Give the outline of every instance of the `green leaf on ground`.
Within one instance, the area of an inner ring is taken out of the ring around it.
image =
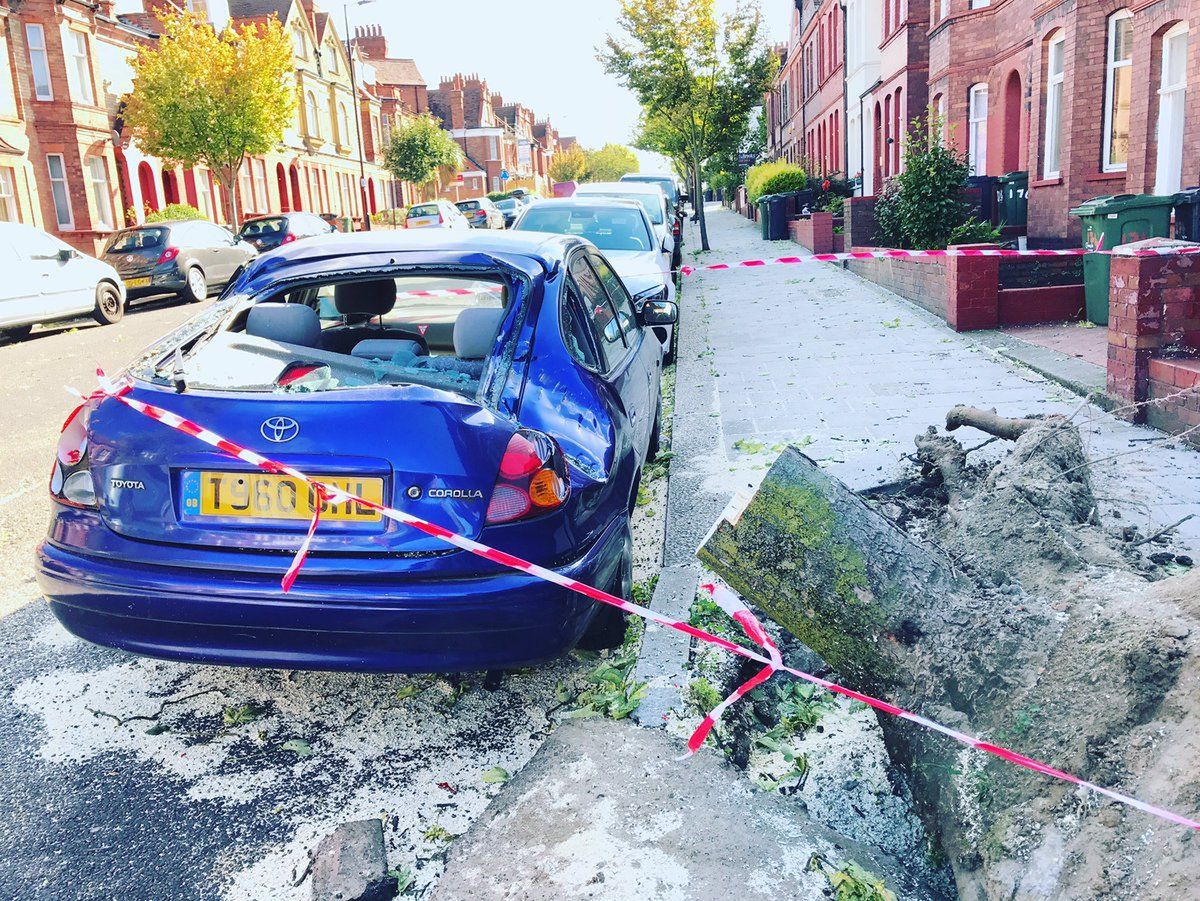
[[[305,758],[310,756],[314,753],[309,743],[302,739],[294,738],[284,742],[281,746],[282,750],[294,752],[300,758]]]
[[[247,724],[255,721],[267,711],[251,702],[235,707],[223,708],[222,717],[224,725],[228,727]]]
[[[511,778],[509,773],[503,767],[495,766],[484,772],[482,779],[485,784],[502,784],[507,782]]]

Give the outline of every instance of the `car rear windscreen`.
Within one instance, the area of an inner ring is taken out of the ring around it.
[[[576,192],[576,196],[583,197],[610,197],[629,200],[635,200],[642,204],[654,225],[661,225],[665,221],[660,196],[655,194],[629,192],[625,193],[614,191],[585,191],[581,190]]]
[[[105,252],[120,253],[126,253],[158,248],[164,244],[167,234],[167,229],[158,227],[136,229],[120,232],[112,238]]]
[[[287,226],[287,220],[282,217],[271,217],[273,218],[259,219],[245,223],[240,234],[246,237],[253,237],[265,235],[275,235],[285,231]]]
[[[496,343],[509,301],[507,283],[496,274],[406,274],[395,277],[315,280],[265,294],[187,350],[181,373],[186,386],[217,390],[286,393],[409,385],[421,385],[476,396],[486,368],[498,354],[502,366],[511,362],[512,347],[502,347],[497,355]],[[175,379],[178,367],[169,354],[162,359]]]
[[[531,208],[524,214],[517,227],[518,231],[533,231],[578,236],[590,241],[600,250],[644,252],[653,249],[654,241],[639,210],[633,207],[623,208],[599,204],[595,206],[547,204]]]
[[[410,208],[406,218],[414,218],[428,216],[437,216],[440,212],[439,207],[435,204],[420,204]]]
[[[466,212],[480,210],[480,203],[476,201],[464,201],[456,204],[457,208],[461,211]]]

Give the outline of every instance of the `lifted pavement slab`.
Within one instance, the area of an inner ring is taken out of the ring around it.
[[[745,901],[813,901],[830,897],[827,877],[807,868],[814,852],[836,867],[852,859],[878,877],[903,899],[934,898],[929,889],[915,882],[900,862],[856,844],[810,820],[802,802],[771,792],[754,792],[743,775],[709,752],[678,762],[680,744],[663,733],[605,720],[592,720],[562,725],[451,850],[447,870],[431,897],[435,901],[470,901],[589,899],[605,901],[651,898],[657,901],[717,901],[736,896]]]
[[[1106,395],[1107,375],[1105,368],[1083,359],[1063,353],[1055,349],[1024,340],[1016,333],[997,330],[990,330],[971,333],[971,338],[997,351],[1001,356],[1028,367],[1035,372],[1081,396],[1088,397],[1103,409],[1111,409],[1116,403]]]

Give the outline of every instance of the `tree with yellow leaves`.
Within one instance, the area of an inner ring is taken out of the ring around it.
[[[182,11],[163,16],[164,32],[155,46],[142,46],[133,62],[134,76],[133,90],[126,99],[124,118],[142,149],[176,164],[206,166],[225,188],[230,220],[236,228],[238,204],[233,202],[240,170],[247,156],[264,153],[278,146],[295,110],[294,66],[292,46],[275,16],[263,23],[232,24],[219,33],[202,17]]]

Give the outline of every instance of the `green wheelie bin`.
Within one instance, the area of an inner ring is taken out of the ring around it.
[[[997,220],[1004,226],[1014,229],[1023,229],[1027,228],[1028,190],[1028,171],[1013,171],[995,178],[998,210]]]
[[[1123,194],[1093,198],[1070,210],[1071,214],[1081,218],[1083,247],[1086,252],[1083,262],[1086,312],[1088,320],[1098,325],[1108,325],[1111,257],[1106,253],[1092,252],[1100,250],[1109,251],[1118,246],[1152,237],[1170,237],[1170,218],[1175,196],[1164,196]]]

